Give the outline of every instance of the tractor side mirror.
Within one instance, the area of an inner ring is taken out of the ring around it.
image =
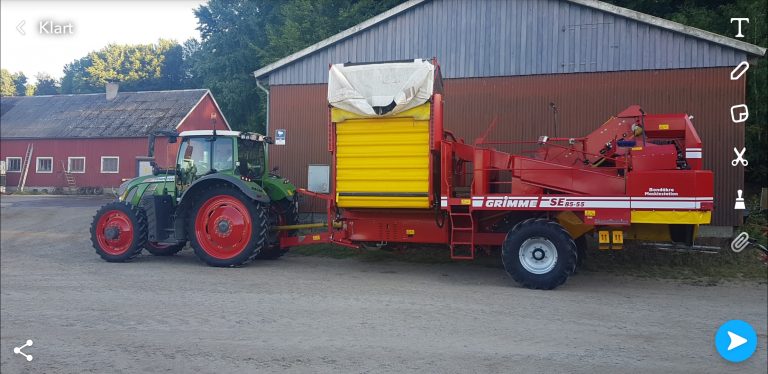
[[[177,137],[175,136],[169,136],[168,141],[171,144],[177,143]]]

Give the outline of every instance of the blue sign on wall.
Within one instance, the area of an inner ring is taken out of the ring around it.
[[[286,130],[284,129],[276,129],[275,132],[275,140],[274,144],[277,145],[285,145],[286,143]]]

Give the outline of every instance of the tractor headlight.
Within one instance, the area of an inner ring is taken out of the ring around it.
[[[124,201],[128,186],[130,182],[131,181],[127,181],[123,183],[118,187],[117,194],[119,201]]]

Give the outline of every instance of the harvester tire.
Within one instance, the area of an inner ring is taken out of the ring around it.
[[[155,256],[170,256],[174,255],[182,250],[185,246],[186,242],[175,244],[169,244],[154,242],[147,241],[143,247],[150,253]]]
[[[227,186],[218,185],[204,191],[198,196],[188,222],[188,236],[195,253],[200,260],[211,266],[220,267],[231,267],[240,266],[249,262],[264,249],[267,240],[268,224],[265,209],[259,204],[250,199],[237,189]]]
[[[517,224],[507,234],[502,246],[502,259],[505,269],[514,280],[525,287],[533,289],[553,289],[563,284],[575,269],[577,258],[577,247],[567,231],[558,223],[545,219],[535,219],[531,218]]]
[[[293,225],[299,223],[298,205],[294,202],[283,199],[271,203],[268,214],[270,225]],[[281,232],[275,231],[270,231],[268,244],[256,257],[256,259],[274,260],[279,258],[288,252],[289,248],[280,248],[279,240]],[[283,235],[293,236],[297,231],[290,231],[288,232],[283,232]]]
[[[147,226],[145,217],[138,208],[124,202],[112,202],[101,207],[94,217],[90,230],[92,243],[98,255],[107,262],[126,262],[140,254],[147,238]]]

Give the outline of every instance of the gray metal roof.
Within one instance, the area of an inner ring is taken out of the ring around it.
[[[107,101],[104,93],[96,94],[62,95],[18,97],[0,97],[0,138],[88,138],[111,137],[138,137],[148,135],[151,131],[163,129],[174,130],[209,91],[205,89],[193,89],[191,90],[131,92],[120,92],[114,100]]]
[[[257,79],[268,75],[270,85],[326,83],[328,63],[365,62],[437,57],[445,78],[461,78],[587,72],[690,68],[734,66],[751,56],[765,55],[765,48],[595,0],[411,0],[336,35],[255,71]]]

